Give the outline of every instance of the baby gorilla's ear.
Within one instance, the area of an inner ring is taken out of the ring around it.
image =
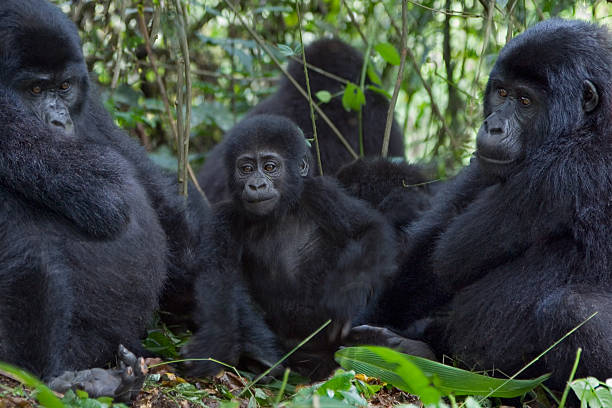
[[[309,168],[308,160],[305,158],[303,158],[300,164],[299,172],[302,177],[308,176]]]

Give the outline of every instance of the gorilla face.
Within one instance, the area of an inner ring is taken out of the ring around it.
[[[601,103],[599,90],[604,87],[608,63],[604,57],[590,52],[600,47],[603,34],[593,30],[585,23],[552,19],[529,30],[511,40],[502,51],[492,71],[487,85],[484,109],[485,118],[477,137],[477,156],[483,168],[492,174],[505,177],[526,158],[535,155],[544,141],[553,142],[567,134],[589,125],[587,123]],[[586,37],[581,35],[584,30],[591,32]]]
[[[79,89],[80,83],[79,78],[68,72],[63,72],[57,75],[39,74],[29,73],[18,79],[16,90],[21,97],[23,104],[37,117],[58,135],[62,138],[69,139],[74,137],[74,123],[71,114],[79,97]]]
[[[3,41],[0,45],[0,82],[15,93],[19,97],[24,108],[44,123],[59,139],[70,139],[75,137],[75,123],[78,122],[88,89],[88,76],[81,49],[79,37],[75,27],[57,8],[37,2],[19,2],[6,0],[0,7],[3,23],[0,29],[0,37]],[[38,23],[34,25],[23,23],[34,19]]]
[[[256,151],[239,155],[236,161],[235,176],[238,185],[242,187],[242,192],[241,197],[244,208],[249,212],[256,215],[266,215],[272,212],[276,207],[280,198],[280,183],[286,178],[285,174],[286,170],[281,156],[273,151]]]

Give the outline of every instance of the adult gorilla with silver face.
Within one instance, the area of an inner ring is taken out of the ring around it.
[[[186,279],[178,275],[196,268],[197,223],[187,219],[206,210],[194,193],[188,203],[179,196],[173,178],[163,174],[147,157],[143,149],[115,126],[92,89],[84,60],[76,27],[58,8],[43,0],[3,0],[0,4],[0,228],[0,359],[23,367],[60,389],[76,386],[84,388],[93,395],[113,395],[129,400],[143,379],[141,362],[120,344],[135,352],[141,352],[140,340],[158,302],[168,272],[180,282]],[[112,362],[118,349],[122,367],[116,370],[98,371],[85,370]],[[179,290],[173,279],[166,287]]]
[[[405,333],[418,331],[425,316],[441,302],[445,306],[429,320],[424,336],[439,354],[452,355],[474,369],[498,369],[511,375],[597,311],[595,316],[532,366],[526,374],[552,373],[550,385],[562,389],[569,375],[577,348],[584,348],[577,374],[608,378],[611,374],[612,342],[612,42],[605,28],[583,22],[554,19],[539,24],[510,41],[501,52],[488,80],[484,106],[484,122],[478,133],[476,157],[437,197],[434,207],[409,228],[402,276],[409,276],[412,284],[399,291],[396,286],[382,296],[381,313],[373,322],[399,327],[413,326]],[[418,305],[413,298],[405,302],[405,290],[426,294]],[[397,313],[390,322],[384,311]]]

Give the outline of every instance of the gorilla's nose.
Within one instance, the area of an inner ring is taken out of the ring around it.
[[[249,184],[248,187],[253,191],[255,191],[263,189],[267,186],[267,183],[263,182],[259,182],[261,183],[257,183]]]

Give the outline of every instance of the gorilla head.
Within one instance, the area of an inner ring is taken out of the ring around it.
[[[293,205],[300,197],[303,187],[303,178],[308,175],[310,156],[301,130],[290,120],[280,116],[270,115],[258,115],[241,122],[227,135],[225,161],[229,177],[230,188],[236,202],[240,202],[248,214],[262,216],[282,212]]]
[[[547,143],[559,143],[565,135],[608,128],[609,115],[602,115],[597,112],[610,110],[608,105],[609,97],[599,98],[608,87],[609,79],[612,75],[608,53],[592,51],[609,49],[606,29],[583,22],[552,19],[537,25],[509,42],[502,51],[490,75],[486,90],[484,109],[485,119],[477,135],[477,155],[481,164],[496,175],[507,176],[522,163],[523,159],[532,160],[541,151],[540,146]]]
[[[61,138],[72,138],[75,134],[75,117],[81,113],[88,90],[88,75],[81,49],[79,36],[75,26],[67,19],[60,10],[47,2],[40,1],[4,0],[0,6],[0,19],[3,23],[0,27],[0,81],[19,95],[21,100],[32,113],[51,128]]]

